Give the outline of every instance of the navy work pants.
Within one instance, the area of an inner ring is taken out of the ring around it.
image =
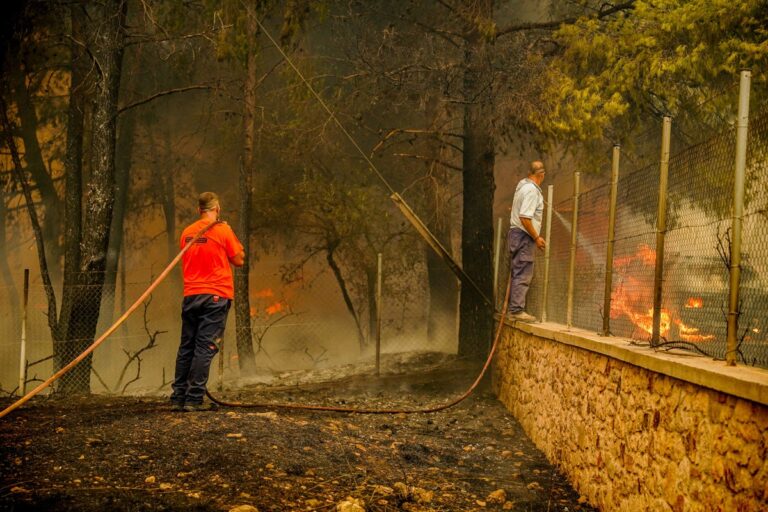
[[[535,242],[527,232],[517,228],[513,228],[509,230],[507,240],[510,253],[510,274],[511,286],[509,303],[508,308],[508,313],[516,313],[524,310],[526,302],[526,296],[533,277]]]
[[[202,404],[212,360],[219,350],[219,346],[232,300],[218,296],[207,294],[185,296],[182,305],[182,322],[181,339],[176,362],[175,377],[172,387],[171,401],[175,403]]]

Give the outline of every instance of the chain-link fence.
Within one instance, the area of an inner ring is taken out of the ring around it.
[[[544,260],[538,255],[527,310],[539,317],[546,310],[548,321],[565,324],[570,314],[572,326],[601,333],[605,316],[609,315],[611,334],[648,342],[653,331],[659,168],[659,162],[619,171],[610,311],[605,311],[604,296],[611,184],[583,178],[576,213],[572,184],[552,207],[546,306],[544,302]],[[325,255],[291,269],[292,258],[303,259],[299,249],[296,254],[257,261],[252,268],[249,317],[256,372],[247,376],[241,372],[234,309],[230,312],[221,355],[212,367],[210,385],[276,378],[288,379],[286,372],[331,368],[337,377],[343,364],[358,365],[353,371],[372,371],[376,345],[375,262],[360,262],[351,257],[335,270]],[[725,332],[728,301],[735,132],[730,127],[698,144],[674,151],[669,162],[668,202],[659,333],[664,346],[680,347],[723,359],[726,352]],[[119,317],[156,277],[159,268],[128,266],[102,286],[99,279],[82,275],[63,297],[57,287],[58,308],[56,322],[49,322],[49,299],[38,275],[31,276],[23,359],[22,350],[23,291],[19,275],[16,286],[0,288],[5,304],[0,310],[0,390],[18,394],[20,369],[26,370],[27,389],[76,356]],[[457,353],[458,280],[420,238],[410,234],[382,249],[381,352],[386,355],[409,352]],[[181,278],[177,270],[95,354],[59,384],[83,391],[133,394],[166,392],[172,378],[180,328]],[[768,111],[764,109],[751,116],[743,238],[738,356],[741,362],[768,367],[768,287],[765,278],[768,267]],[[502,249],[496,300],[501,301],[508,280],[508,252]],[[573,264],[573,295],[569,302],[571,260]]]
[[[740,296],[740,331],[737,335],[741,341],[741,355],[747,363],[768,367],[768,283],[766,279],[768,273],[768,107],[763,107],[751,120],[747,152],[746,177],[747,188],[743,219],[742,260],[742,284]]]
[[[246,374],[240,370],[235,309],[230,310],[220,354],[211,366],[209,388],[278,379],[285,384],[308,378],[302,372],[312,370],[318,374],[313,378],[327,380],[350,373],[373,372],[376,353],[377,320],[374,295],[356,287],[350,279],[342,283],[324,264],[305,265],[299,278],[285,279],[286,260],[258,261],[251,270],[250,303],[251,344],[255,355],[255,371]],[[20,365],[25,365],[25,389],[29,390],[83,351],[137,299],[158,274],[158,268],[131,268],[103,286],[77,285],[62,297],[60,288],[55,291],[60,311],[52,329],[48,321],[48,296],[39,276],[33,275],[29,286],[23,364],[21,360],[22,343],[23,287],[7,288],[4,297],[12,307],[3,308],[0,326],[4,335],[0,348],[0,390],[10,394],[19,394]],[[96,350],[92,358],[82,362],[54,386],[53,391],[84,392],[123,394],[161,394],[169,392],[179,340],[182,288],[180,271],[176,271],[164,281],[127,321]],[[415,353],[457,353],[458,288],[456,278],[444,268],[430,268],[428,246],[414,236],[409,243],[416,263],[406,269],[398,263],[396,254],[382,254],[381,286],[380,353],[383,361],[394,354]],[[73,309],[68,327],[61,305],[63,300],[83,301],[82,307]],[[375,287],[379,276],[375,275],[371,286]],[[92,322],[96,330],[87,331]]]
[[[0,384],[4,392],[18,394],[20,390],[22,375],[26,376],[23,386],[28,390],[40,383],[83,351],[117,319],[127,307],[150,283],[151,270],[147,269],[147,280],[131,280],[116,284],[87,284],[85,279],[62,290],[57,288],[54,292],[58,307],[54,320],[49,323],[49,296],[39,276],[31,276],[26,311],[23,311],[23,288],[14,288],[15,295],[6,296],[7,302],[15,301],[14,313],[2,317],[2,329],[6,334],[1,345],[3,363],[0,367]],[[54,386],[54,390],[64,390],[68,393],[93,392],[121,393],[135,389],[147,392],[149,386],[157,386],[154,382],[167,382],[169,374],[161,368],[155,376],[156,355],[167,343],[170,336],[167,321],[169,310],[167,302],[152,297],[92,355],[67,374]],[[27,319],[22,329],[24,315]]]
[[[661,289],[658,346],[691,350],[719,359],[725,358],[727,317],[729,308],[729,267],[731,259],[734,174],[736,130],[729,127],[703,142],[672,152],[669,163],[662,280],[655,281],[657,258],[657,220],[660,197],[660,162],[619,173],[618,182],[609,333],[634,340],[650,342],[654,330],[654,290]],[[738,361],[768,368],[768,287],[764,277],[768,270],[768,110],[764,107],[750,119],[743,225],[739,312]],[[603,332],[605,271],[608,237],[610,184],[606,182],[579,193],[574,273],[572,326],[597,332]],[[567,322],[568,287],[571,256],[571,227],[575,202],[572,197],[553,205],[546,320],[562,324]],[[542,313],[545,261],[539,254],[527,309],[538,316]]]

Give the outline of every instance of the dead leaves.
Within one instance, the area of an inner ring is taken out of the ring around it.
[[[363,500],[349,496],[346,499],[338,503],[336,507],[336,512],[365,512],[365,504]]]
[[[257,508],[251,505],[245,504],[243,505],[239,505],[229,509],[229,512],[259,512]]]
[[[486,498],[487,503],[503,504],[506,500],[506,491],[503,489],[497,489],[489,494]]]

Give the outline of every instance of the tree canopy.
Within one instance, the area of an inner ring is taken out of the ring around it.
[[[543,134],[554,137],[581,140],[608,138],[618,141],[635,127],[642,125],[644,115],[673,115],[677,122],[697,124],[722,120],[723,113],[731,111],[735,92],[730,86],[738,82],[737,73],[742,69],[755,69],[755,86],[765,89],[766,76],[762,71],[768,63],[768,5],[762,0],[729,1],[725,0],[636,0],[626,9],[607,17],[583,16],[571,23],[564,23],[553,35],[558,51],[548,64],[544,81],[546,85],[542,95],[542,115],[534,121]]]

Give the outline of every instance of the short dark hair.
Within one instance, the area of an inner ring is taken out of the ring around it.
[[[212,209],[219,205],[219,199],[216,193],[210,192],[204,192],[199,195],[198,200],[198,207],[201,212],[207,211]]]

